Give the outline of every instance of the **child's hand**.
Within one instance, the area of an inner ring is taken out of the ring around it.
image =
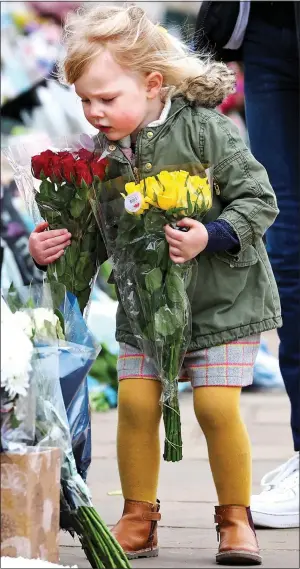
[[[204,250],[208,242],[208,232],[203,224],[191,218],[185,218],[176,223],[180,227],[186,227],[190,229],[186,232],[184,232],[174,229],[168,225],[164,227],[166,238],[169,244],[169,252],[171,260],[175,263],[183,263],[195,257]]]
[[[54,262],[63,254],[66,247],[70,245],[71,232],[70,234],[67,229],[45,231],[49,225],[47,222],[43,222],[38,225],[30,235],[29,240],[29,251],[34,260],[40,265],[47,265]]]

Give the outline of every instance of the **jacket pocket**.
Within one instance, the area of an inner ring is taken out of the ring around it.
[[[249,245],[245,250],[235,255],[227,252],[226,251],[222,252],[214,253],[215,257],[223,262],[228,264],[231,268],[238,267],[245,267],[253,265],[257,263],[258,259],[258,254],[254,246]]]

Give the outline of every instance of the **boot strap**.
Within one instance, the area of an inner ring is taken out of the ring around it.
[[[160,521],[161,519],[161,514],[158,512],[154,512],[146,511],[142,513],[142,519],[148,521]]]

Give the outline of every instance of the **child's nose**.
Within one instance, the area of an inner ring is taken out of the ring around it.
[[[104,112],[103,108],[100,103],[94,103],[90,105],[90,117],[94,119],[101,118],[105,117],[104,116]]]

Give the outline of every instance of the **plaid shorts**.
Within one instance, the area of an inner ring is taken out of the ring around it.
[[[186,354],[180,374],[179,381],[191,381],[192,387],[209,386],[238,386],[243,387],[252,384],[253,380],[253,369],[260,343],[260,333],[222,345],[192,352]],[[144,354],[130,345],[121,342],[117,368],[119,380],[134,378],[160,380],[159,376],[155,369],[154,363]]]

